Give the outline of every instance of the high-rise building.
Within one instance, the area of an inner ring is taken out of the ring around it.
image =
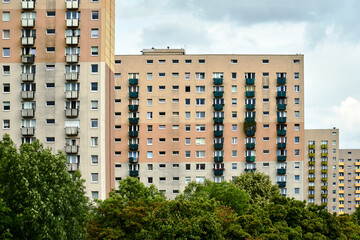
[[[303,201],[303,188],[304,169],[307,165],[303,158],[308,154],[304,149],[304,82],[303,55],[187,55],[183,49],[144,49],[141,55],[123,55],[115,56],[115,73],[113,90],[110,97],[114,111],[114,117],[111,128],[111,162],[109,171],[111,187],[116,187],[116,181],[127,176],[139,177],[142,182],[155,185],[169,196],[173,197],[184,189],[187,183],[191,181],[203,182],[206,178],[218,182],[225,180],[230,180],[244,172],[257,170],[266,173],[274,183],[278,184],[283,194]]]
[[[83,177],[86,181],[86,192],[93,198],[106,198],[106,161],[109,157],[108,152],[109,141],[108,134],[110,121],[109,85],[113,78],[114,62],[114,48],[115,0],[68,0],[64,1],[48,0],[2,0],[1,5],[1,26],[2,36],[0,43],[2,54],[0,58],[1,72],[0,83],[2,88],[1,97],[1,124],[0,135],[8,133],[17,145],[38,139],[55,152],[62,150],[67,155],[70,173],[80,168]]]

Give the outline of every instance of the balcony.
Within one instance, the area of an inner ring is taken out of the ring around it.
[[[314,174],[315,172],[315,170],[313,169],[309,169],[309,174]]]
[[[286,182],[284,181],[280,181],[278,182],[277,183],[279,188],[283,188],[286,187]]]
[[[309,161],[309,165],[312,166],[316,165],[315,164],[315,161]]]
[[[223,135],[223,131],[221,130],[214,130],[214,137],[222,137]]]
[[[25,46],[31,46],[35,44],[35,37],[22,37],[21,40],[22,45]]]
[[[321,144],[321,149],[327,149],[327,144]]]
[[[278,77],[277,79],[277,83],[278,85],[282,85],[286,84],[286,78]]]
[[[129,118],[129,123],[132,124],[138,124],[139,120],[139,118]]]
[[[255,136],[255,130],[247,130],[246,129],[245,134],[247,137],[251,137]]]
[[[321,157],[327,157],[328,155],[328,153],[321,153]]]
[[[213,119],[215,124],[222,124],[223,123],[223,119],[225,118],[221,117],[214,117]]]
[[[79,169],[79,163],[67,163],[67,169],[69,172],[73,172]]]
[[[247,150],[251,150],[255,149],[255,143],[246,143],[246,148]]]
[[[21,131],[22,136],[33,136],[35,131],[35,128],[33,127],[23,127],[22,126]]]
[[[285,162],[287,157],[288,156],[277,156],[277,161],[280,162]]]
[[[286,136],[286,130],[277,130],[277,135],[280,136]]]
[[[315,149],[315,145],[313,144],[309,144],[309,149]]]
[[[222,85],[223,83],[223,78],[213,78],[213,81],[214,85]]]
[[[323,174],[325,174],[329,171],[326,169],[322,169],[321,172]]]
[[[22,73],[21,76],[21,80],[24,82],[30,82],[34,81],[35,76],[34,73]]]
[[[280,149],[285,149],[286,147],[286,143],[277,143],[277,148]]]
[[[129,85],[138,85],[138,79],[136,78],[130,78],[129,81]]]
[[[255,156],[246,156],[246,161],[247,163],[251,163],[255,162]]]
[[[214,175],[217,176],[222,176],[223,174],[224,169],[214,169]]]
[[[66,99],[70,99],[68,100],[74,99],[78,99],[79,91],[75,91],[69,90],[65,92],[65,95]]]
[[[215,111],[219,111],[223,110],[223,108],[224,104],[213,104],[213,106]]]
[[[66,3],[66,9],[70,10],[74,10],[79,8],[79,1],[77,0],[67,0]]]
[[[138,137],[138,131],[129,131],[129,137]]]
[[[244,171],[247,173],[251,172],[250,173],[257,171],[256,170],[256,168],[249,169],[245,168]]]
[[[129,97],[132,98],[138,98],[138,94],[139,96],[138,92],[129,92]]]
[[[324,178],[321,178],[322,183],[323,182],[327,182],[327,178],[326,177],[322,177]]]
[[[139,171],[137,170],[130,170],[129,173],[130,177],[138,177],[139,175]]]
[[[33,117],[34,117],[35,109],[22,109],[21,112],[22,117],[26,118]]]
[[[79,37],[77,36],[66,36],[66,41],[65,41],[67,45],[75,45],[79,44]]]
[[[255,104],[246,104],[246,110],[250,111],[255,110]]]
[[[65,127],[65,134],[68,136],[77,136],[79,132],[79,128],[77,127]]]
[[[321,186],[321,190],[327,190],[327,186]]]
[[[326,194],[321,194],[321,198],[327,198],[328,195]]]
[[[78,27],[79,25],[79,20],[77,19],[66,19],[66,27],[72,28],[73,27]]]
[[[223,95],[224,91],[213,91],[213,93],[215,98],[219,98],[223,97]]]
[[[315,180],[315,178],[314,177],[310,177],[308,178],[309,182],[314,182]]]
[[[35,59],[35,55],[31,54],[29,55],[22,55],[22,63],[27,64],[33,64]]]
[[[139,105],[130,105],[129,106],[128,105],[129,109],[130,112],[134,112],[138,111]]]
[[[246,117],[245,120],[247,122],[254,123],[255,121],[255,117]]]
[[[35,25],[35,19],[23,19],[21,20],[22,24],[22,27],[25,28],[33,28]]]
[[[134,157],[129,157],[129,163],[137,163],[138,162],[138,158]]]
[[[309,186],[308,189],[310,190],[314,190],[315,188],[315,186]]]
[[[287,106],[287,104],[277,104],[277,110],[281,111],[285,111]]]
[[[308,198],[314,198],[314,194],[310,194],[309,193]]]
[[[77,63],[79,60],[79,55],[77,54],[68,54],[70,55],[66,55],[66,62],[69,63]]]
[[[21,2],[22,6],[22,9],[25,10],[34,10],[35,8],[35,0],[31,0],[33,1],[23,1]]]
[[[286,117],[278,117],[277,120],[278,123],[286,123]]]
[[[246,91],[245,95],[247,98],[251,98],[255,97],[255,91]]]
[[[217,163],[222,163],[223,161],[223,156],[215,156],[214,158],[214,162]]]
[[[66,145],[65,148],[65,152],[68,154],[77,154],[79,151],[79,145]]]
[[[253,78],[246,78],[245,81],[246,85],[254,85],[255,81],[255,79]]]
[[[21,95],[22,99],[26,100],[33,99],[34,99],[35,93],[35,91],[21,91]]]
[[[286,91],[278,91],[277,93],[277,97],[281,98],[285,98],[286,96]]]
[[[129,144],[129,150],[135,151],[133,150],[138,150],[138,144]]]
[[[314,157],[315,155],[315,153],[310,152],[309,155],[309,157]]]
[[[360,162],[355,162],[355,166],[360,166]],[[342,165],[340,164],[344,165],[344,163],[343,162],[339,162],[339,165]]]
[[[223,143],[214,143],[214,149],[217,150],[222,150],[223,148]]]
[[[67,72],[69,73],[65,73],[65,80],[70,81],[77,81],[79,78],[79,73],[77,72]]]
[[[277,174],[280,175],[285,175],[286,173],[286,169],[284,168],[280,168],[282,169],[277,169]]]
[[[65,111],[65,116],[68,117],[78,117],[79,113],[79,109],[75,108],[66,108]]]

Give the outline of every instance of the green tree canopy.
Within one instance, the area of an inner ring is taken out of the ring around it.
[[[30,144],[22,144],[18,152],[16,147],[8,135],[5,135],[0,143],[0,213],[5,211],[5,217],[0,217],[1,229],[3,235],[8,236],[13,239],[83,239],[86,232],[87,221],[89,214],[89,208],[88,199],[85,195],[83,181],[80,177],[80,173],[76,172],[73,177],[67,172],[66,157],[61,153],[53,155],[49,149],[44,149],[42,144],[38,140]]]

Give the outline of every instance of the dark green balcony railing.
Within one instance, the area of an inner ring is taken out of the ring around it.
[[[225,105],[221,104],[214,104],[213,106],[215,111],[219,111],[223,110],[223,106]]]
[[[246,84],[249,85],[254,85],[255,81],[255,79],[253,78],[246,78]]]
[[[251,123],[255,122],[255,117],[246,117],[245,120],[247,122],[251,122]]]
[[[214,169],[214,175],[217,176],[222,176],[223,175],[223,171],[225,170],[221,169]]]
[[[286,182],[284,181],[281,181],[277,182],[277,183],[280,189],[281,188],[287,187],[286,186]]]
[[[279,122],[277,123],[286,123],[286,117],[278,117],[277,121]]]
[[[214,118],[214,123],[217,124],[222,124],[223,123],[223,119],[225,118],[221,117],[214,117],[213,120]]]
[[[223,161],[223,156],[215,156],[214,158],[214,162],[217,163],[222,163]]]
[[[278,130],[277,132],[278,136],[286,136],[286,130]]]
[[[287,157],[285,156],[277,156],[277,161],[280,162],[285,162]]]
[[[284,168],[280,168],[282,169],[277,169],[277,174],[280,175],[285,175],[286,173],[286,169]]]
[[[133,157],[129,157],[129,163],[137,163],[137,158]]]
[[[129,123],[132,124],[138,124],[139,120],[139,118],[129,118]]]
[[[246,156],[246,161],[247,163],[251,163],[255,162],[255,156]]]
[[[245,168],[244,170],[246,173],[251,172],[255,172],[256,170],[256,168],[250,169]]]
[[[223,83],[223,78],[213,78],[214,85],[222,85]]]
[[[215,142],[214,147],[215,150],[219,150],[223,149],[223,144],[221,143],[216,143]]]
[[[129,111],[138,111],[138,109],[139,105],[129,105]]]
[[[129,79],[129,85],[138,85],[138,79],[136,78],[131,78],[133,79]]]
[[[219,130],[214,130],[214,137],[222,137],[223,135],[223,131]]]
[[[255,130],[246,130],[245,133],[246,136],[249,137],[255,136]]]
[[[129,144],[129,150],[138,150],[138,144]]]
[[[129,137],[138,137],[138,131],[129,131]]]
[[[138,177],[139,175],[139,174],[138,170],[130,170],[129,173],[130,176],[133,177]]]
[[[278,104],[277,106],[277,110],[281,111],[285,111],[287,106],[287,104]]]
[[[284,98],[286,97],[286,91],[278,91],[277,93],[277,97]]]
[[[223,97],[223,95],[224,91],[213,91],[213,93],[215,98],[219,98]]]
[[[247,98],[251,98],[255,96],[255,91],[246,91],[246,94],[245,94]]]
[[[278,149],[282,149],[286,148],[286,143],[278,143],[277,146]]]
[[[282,85],[286,84],[286,78],[284,78],[278,77],[277,79],[277,83],[278,85]]]
[[[138,92],[129,92],[129,97],[132,98],[138,98],[139,94]]]
[[[251,111],[251,110],[255,110],[255,104],[246,104],[246,110]]]
[[[255,148],[255,143],[246,143],[246,149],[251,150]]]

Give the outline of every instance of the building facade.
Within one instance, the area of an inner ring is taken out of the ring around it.
[[[0,135],[8,133],[17,145],[38,139],[48,147],[52,148],[54,153],[61,149],[67,156],[70,172],[80,169],[85,180],[87,194],[93,198],[106,198],[106,160],[108,157],[108,127],[110,123],[108,92],[109,86],[113,78],[114,62],[114,48],[115,0],[104,1],[92,0],[68,0],[64,1],[48,0],[26,0],[20,1],[4,0],[0,3],[1,9],[1,26],[2,36],[0,43],[2,54],[0,58],[1,72],[0,83],[2,88],[1,97],[1,124]]]
[[[303,55],[187,55],[183,49],[144,49],[141,55],[123,55],[115,56],[115,74],[112,96],[114,113],[110,177],[111,187],[116,187],[116,181],[127,176],[139,177],[144,184],[154,184],[171,198],[183,190],[189,181],[203,182],[205,178],[218,182],[229,180],[245,171],[257,170],[268,174],[273,182],[278,184],[283,194],[301,200],[303,196],[304,161],[304,84]]]

